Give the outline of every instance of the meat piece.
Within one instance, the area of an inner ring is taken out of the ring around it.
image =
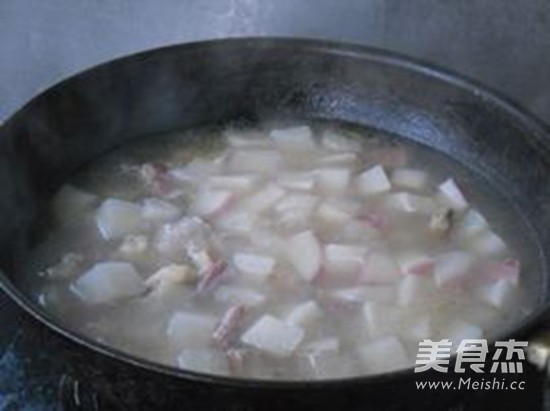
[[[147,236],[143,235],[130,235],[125,237],[123,241],[118,250],[120,254],[127,258],[135,258],[140,255],[144,253],[148,248],[148,241]]]
[[[162,293],[173,286],[175,284],[183,284],[193,282],[196,280],[196,275],[192,269],[185,265],[180,265],[172,264],[161,268],[145,281],[145,285],[153,289],[157,293]]]
[[[144,163],[139,170],[139,175],[142,180],[151,193],[158,196],[169,197],[175,188],[175,185],[173,180],[168,172],[168,168],[165,164],[159,163]]]
[[[78,253],[70,252],[63,255],[60,261],[56,264],[48,268],[44,271],[40,273],[50,279],[66,279],[71,277],[76,274],[84,261],[84,256]]]
[[[449,208],[445,208],[437,210],[431,217],[429,224],[429,231],[435,235],[442,237],[448,235],[451,230],[453,226],[453,221],[454,211]]]
[[[220,260],[208,266],[205,272],[201,273],[199,281],[197,285],[197,290],[199,293],[211,290],[215,286],[222,275],[225,271],[227,267],[227,262]]]
[[[225,351],[225,355],[226,355],[230,373],[233,375],[238,374],[243,370],[245,358],[246,351],[243,349],[234,348],[230,348]]]
[[[239,304],[231,307],[225,312],[216,326],[212,335],[214,340],[223,347],[227,347],[233,337],[243,322],[246,310],[244,305]]]

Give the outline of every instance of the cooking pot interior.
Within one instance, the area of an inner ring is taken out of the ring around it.
[[[531,117],[476,85],[420,64],[378,51],[324,43],[290,40],[234,40],[170,47],[129,57],[97,67],[63,82],[35,98],[7,122],[1,130],[0,147],[0,266],[4,273],[4,287],[22,304],[41,317],[39,308],[18,289],[19,275],[32,242],[34,223],[51,193],[78,170],[96,158],[137,138],[162,132],[205,125],[233,123],[254,123],[263,121],[328,120],[381,130],[432,148],[471,172],[502,206],[495,210],[508,220],[506,237],[522,254],[525,268],[524,283],[534,310],[523,325],[529,324],[544,310],[548,297],[547,264],[550,239],[550,186],[546,180],[550,167],[550,148],[543,128]],[[523,324],[511,324],[510,332]]]

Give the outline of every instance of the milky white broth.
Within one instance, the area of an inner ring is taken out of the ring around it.
[[[456,348],[463,338],[491,338],[529,311],[525,298],[525,266],[509,233],[514,224],[503,220],[500,204],[493,203],[481,184],[450,159],[418,146],[373,131],[319,123],[257,129],[203,129],[152,137],[121,150],[93,164],[59,191],[52,202],[51,213],[28,268],[39,302],[73,328],[101,342],[149,360],[206,373],[265,379],[328,379],[388,372],[413,366],[420,340],[450,338]]]

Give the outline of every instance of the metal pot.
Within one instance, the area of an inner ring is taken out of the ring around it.
[[[73,371],[95,382],[104,381],[115,396],[125,392],[141,408],[163,409],[182,397],[192,409],[266,409],[331,407],[350,409],[388,405],[399,408],[423,401],[414,390],[412,370],[382,375],[321,382],[267,382],[216,377],[158,365],[99,344],[66,328],[60,321],[46,312],[18,287],[18,276],[30,244],[33,222],[54,190],[82,165],[135,137],[176,129],[240,120],[259,121],[266,119],[321,119],[342,121],[372,127],[410,139],[447,154],[482,176],[515,207],[527,230],[535,270],[524,280],[537,308],[521,324],[511,324],[502,337],[524,339],[538,328],[547,310],[549,298],[550,186],[546,180],[550,170],[550,141],[548,132],[537,120],[517,106],[476,83],[428,65],[379,50],[325,42],[283,39],[233,39],[181,45],[145,52],[104,64],[64,81],[34,98],[0,128],[0,286],[22,307],[46,327],[35,324],[39,338],[53,339]],[[161,387],[162,396],[153,396]]]

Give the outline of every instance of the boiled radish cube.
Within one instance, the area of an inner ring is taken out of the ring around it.
[[[352,166],[357,162],[358,157],[356,153],[348,152],[342,152],[344,153],[330,154],[324,156],[318,160],[318,164],[322,166]]]
[[[307,151],[315,149],[315,144],[313,138],[313,134],[309,126],[299,126],[299,127],[295,127],[283,129],[275,129],[270,132],[270,136],[278,147],[283,150],[296,151]]]
[[[328,353],[335,354],[339,353],[340,349],[340,343],[337,337],[327,337],[322,339],[314,341],[308,344],[304,348],[304,352],[306,352],[315,355]]]
[[[81,299],[88,303],[97,304],[112,302],[118,299],[136,296],[145,292],[146,288],[144,283],[132,265],[132,264],[124,262],[103,262],[98,263],[76,280],[71,287],[71,290],[77,294]]]
[[[312,191],[315,185],[315,177],[313,173],[309,172],[303,172],[299,173],[287,173],[280,176],[277,181],[280,186],[287,189],[301,191]]]
[[[345,303],[362,303],[366,302],[379,303],[394,303],[396,300],[396,287],[387,285],[372,285],[367,286],[359,286],[337,289],[328,293],[328,296],[332,299]]]
[[[318,197],[310,194],[302,193],[289,193],[282,198],[274,205],[273,209],[276,213],[283,214],[286,212],[299,209],[304,211],[304,216],[309,216],[317,205],[319,201]]]
[[[286,245],[286,255],[288,260],[296,270],[299,276],[308,281],[312,280],[318,273],[321,267],[322,259],[322,254],[321,247],[317,238],[312,231],[303,231],[289,238]]]
[[[332,130],[325,130],[322,134],[322,146],[327,149],[333,151],[357,151],[361,150],[361,144],[357,141],[350,138],[336,131]]]
[[[391,189],[391,183],[384,169],[381,165],[377,165],[364,172],[358,176],[356,182],[359,193],[366,195],[372,195],[382,193],[387,191]]]
[[[249,253],[238,253],[233,256],[233,263],[239,272],[259,281],[265,281],[272,273],[276,264],[275,259],[269,256]]]
[[[195,348],[202,349],[212,344],[212,334],[218,320],[213,316],[188,312],[180,311],[172,315],[170,319],[166,330],[168,341],[172,347],[181,349],[186,348]]]
[[[216,218],[213,224],[220,229],[239,234],[245,234],[250,233],[253,229],[256,221],[258,217],[257,214],[239,207],[240,208],[232,208]]]
[[[492,257],[502,255],[506,251],[507,247],[506,243],[502,239],[502,238],[491,231],[487,231],[483,233],[470,240],[469,245],[470,249],[478,254],[482,256],[487,256]]]
[[[424,315],[419,317],[413,318],[408,321],[405,327],[400,334],[403,338],[412,341],[416,343],[421,341],[425,339],[430,339],[434,336],[435,332],[432,322],[432,320],[429,315]]]
[[[229,209],[234,199],[234,195],[231,191],[225,190],[218,190],[202,189],[197,192],[190,209],[196,214],[202,217],[218,217]]]
[[[332,227],[333,226],[341,226],[345,224],[352,219],[354,214],[354,210],[352,210],[344,204],[333,201],[326,201],[321,203],[317,209],[315,217],[320,222]]]
[[[355,274],[359,272],[364,262],[367,251],[367,247],[337,244],[329,244],[324,247],[325,263],[325,268],[328,272],[343,275]]]
[[[405,306],[416,305],[426,303],[438,294],[432,277],[426,277],[410,275],[406,275],[400,282],[398,288],[398,305]]]
[[[252,191],[256,186],[260,180],[259,177],[253,174],[240,174],[236,175],[218,175],[209,177],[207,183],[211,188],[216,189],[227,190],[233,192],[243,193]]]
[[[455,319],[445,324],[446,325],[440,331],[440,338],[444,339],[448,339],[453,342],[453,351],[457,350],[461,342],[466,339],[479,339],[483,337],[483,330],[478,325],[464,321],[460,319]]]
[[[341,194],[345,192],[349,185],[351,177],[351,170],[344,168],[323,168],[312,171],[316,177],[317,187],[321,192],[329,194]]]
[[[270,141],[267,139],[265,134],[260,131],[256,130],[246,130],[232,129],[228,129],[223,132],[224,136],[231,147],[240,148],[250,148],[265,147],[269,145]]]
[[[359,355],[361,360],[369,373],[384,373],[398,370],[410,367],[412,365],[402,344],[396,336],[390,335],[374,340],[359,348]]]
[[[469,206],[462,192],[456,183],[453,179],[448,179],[439,186],[439,190],[442,195],[445,202],[452,208],[459,211],[466,209]]]
[[[169,175],[177,180],[187,183],[197,184],[209,176],[218,173],[222,166],[221,162],[204,159],[196,158],[183,167],[176,167],[169,170]]]
[[[209,373],[221,375],[226,375],[230,373],[227,357],[222,352],[216,349],[184,348],[177,357],[178,366],[183,369],[187,370],[196,371],[203,373]]]
[[[231,153],[228,160],[227,169],[233,173],[258,173],[264,175],[270,175],[279,170],[282,164],[282,158],[281,153],[273,150],[267,150],[255,149],[253,150],[238,150]]]
[[[270,315],[264,315],[255,323],[242,335],[241,340],[243,343],[254,347],[262,351],[277,357],[287,357],[291,356],[303,339],[304,335],[304,331],[299,327],[288,324]]]
[[[409,213],[416,213],[429,215],[435,212],[437,208],[436,202],[431,198],[417,195],[405,192],[399,192],[388,195],[386,203],[391,209],[402,212]]]
[[[391,176],[391,180],[393,185],[403,188],[407,189],[420,191],[426,188],[428,180],[428,176],[425,172],[418,170],[405,168],[394,170]]]
[[[409,252],[401,255],[397,258],[397,262],[402,273],[409,275],[419,275],[421,276],[432,275],[435,262],[433,258],[421,253],[417,253]]]
[[[104,238],[108,240],[119,238],[144,230],[146,227],[146,221],[142,219],[141,207],[133,203],[117,199],[107,199],[101,205],[97,211],[96,216],[97,227]]]
[[[321,310],[315,301],[308,301],[294,307],[288,314],[285,319],[286,323],[307,329],[315,325],[322,317],[322,312]]]
[[[250,197],[244,202],[243,207],[250,212],[259,213],[269,208],[273,205],[285,195],[285,190],[275,184],[269,184],[258,191]]]
[[[144,219],[154,222],[165,222],[172,221],[176,219],[181,216],[181,210],[176,206],[168,202],[161,200],[157,198],[148,198],[143,201],[142,210],[142,215]]]
[[[502,278],[490,284],[482,285],[477,291],[477,296],[486,303],[496,308],[501,309],[506,308],[511,306],[517,296],[517,285],[505,278]]]
[[[56,194],[53,200],[53,208],[57,217],[64,219],[69,218],[89,210],[96,202],[97,196],[68,184],[61,187],[61,188]]]
[[[463,251],[452,251],[439,255],[436,259],[434,269],[434,276],[436,284],[440,288],[449,288],[461,287],[465,285],[470,277],[473,266],[474,260],[471,254]]]
[[[265,295],[249,288],[229,285],[221,285],[216,290],[213,297],[218,301],[233,304],[241,304],[252,307],[254,306],[258,306],[264,303],[267,299]]]
[[[456,227],[456,231],[459,236],[466,238],[472,237],[479,234],[484,231],[488,228],[488,223],[484,216],[478,211],[473,209],[469,209],[459,221]]]
[[[360,281],[366,283],[392,283],[398,280],[401,276],[399,269],[392,258],[386,252],[378,251],[370,254],[367,258],[362,270]]]
[[[364,304],[363,311],[364,318],[365,318],[369,335],[374,338],[399,332],[407,321],[405,321],[405,309],[399,307],[392,304],[368,302]]]

